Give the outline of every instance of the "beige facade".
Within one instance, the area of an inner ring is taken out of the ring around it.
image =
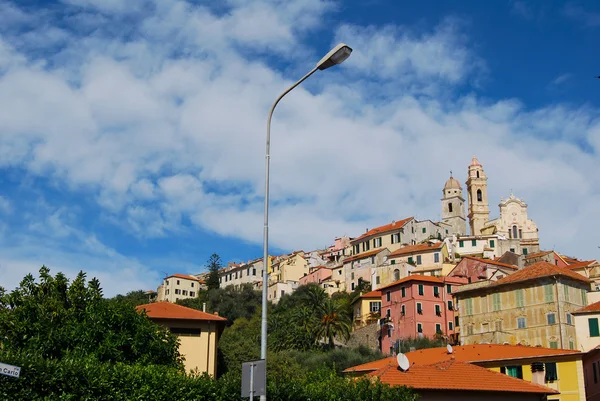
[[[389,250],[384,248],[385,249],[378,249],[355,256],[350,257],[345,259],[343,265],[346,291],[350,292],[354,291],[360,280],[370,282],[372,286],[372,288],[377,286],[376,283],[377,270],[378,266],[382,266],[387,259],[387,255],[390,253]]]
[[[198,291],[201,284],[200,280],[194,276],[181,274],[174,274],[163,279],[163,283],[157,288],[157,301],[161,301],[176,302],[177,300],[194,298],[198,296]]]
[[[442,206],[442,222],[451,226],[451,231],[442,236],[444,239],[448,234],[467,235],[465,208],[465,202],[460,182],[451,176],[445,184],[443,191]]]
[[[166,302],[159,302],[150,304],[137,306],[137,310],[144,310],[148,317],[156,323],[169,329],[179,339],[179,352],[183,356],[185,369],[189,372],[207,373],[214,377],[217,371],[217,349],[219,337],[223,330],[227,320],[221,317],[179,305]]]
[[[248,283],[250,284],[254,284],[262,280],[263,266],[262,258],[240,264],[232,264],[220,270],[219,275],[220,287],[224,288],[231,285],[236,286]]]
[[[504,253],[501,245],[502,237],[495,235],[478,235],[476,236],[456,236],[448,237],[444,240],[447,244],[448,252],[450,260],[456,260],[461,257],[468,256],[472,256],[492,259],[500,256]]]
[[[286,294],[290,294],[296,290],[299,285],[299,281],[279,281],[275,282],[271,282],[268,289],[268,300],[275,304]]]
[[[468,178],[466,182],[469,200],[468,209],[468,215],[470,227],[470,235],[482,235],[481,231],[484,227],[485,222],[489,221],[489,205],[487,191],[487,178],[482,166],[474,155],[468,170]]]
[[[277,257],[273,262],[269,280],[270,283],[279,282],[294,281],[298,282],[301,278],[310,273],[308,263],[304,256],[304,252],[298,251],[291,254]]]
[[[599,346],[600,346],[600,301],[589,305],[579,310],[573,312],[577,337],[578,348],[582,351],[587,352]]]
[[[453,295],[458,299],[459,311],[460,340],[462,345],[486,343],[537,346],[552,348],[577,349],[577,336],[572,312],[579,309],[586,304],[589,285],[584,278],[578,279],[576,274],[544,262],[540,262],[516,272],[495,282],[481,282],[459,287]]]

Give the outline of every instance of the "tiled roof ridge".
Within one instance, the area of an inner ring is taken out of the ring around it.
[[[496,261],[496,260],[480,258],[472,256],[464,256],[461,258],[465,259],[469,259],[493,265],[496,265],[510,268],[514,270],[517,269],[518,271],[518,266],[505,263]]]

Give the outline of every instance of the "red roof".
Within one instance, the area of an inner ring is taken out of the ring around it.
[[[482,391],[510,393],[525,393],[560,394],[556,391],[545,386],[533,383],[471,364],[454,360],[450,360],[428,365],[413,364],[407,371],[401,371],[396,364],[389,364],[367,375],[370,377],[378,377],[381,382],[393,386],[405,386],[420,390]]]
[[[355,255],[346,259],[344,259],[344,264],[350,262],[373,256],[387,248],[379,248],[374,250],[366,252],[361,254]]]
[[[382,293],[378,290],[374,290],[376,291],[371,291],[364,294],[359,297],[361,298],[381,298]]]
[[[539,257],[545,256],[549,254],[555,252],[553,251],[541,251],[541,252],[525,255],[525,259],[529,259]]]
[[[411,363],[422,365],[432,364],[453,359],[462,362],[475,363],[501,361],[520,359],[550,357],[569,355],[581,355],[582,353],[576,350],[557,349],[511,345],[485,344],[472,344],[474,345],[457,346],[453,347],[453,353],[448,355],[446,347],[442,347],[422,349],[407,353],[406,354]],[[373,371],[395,362],[395,357],[390,357],[359,365],[347,369],[343,372],[364,372]]]
[[[582,314],[587,313],[600,312],[600,302],[596,302],[582,308],[572,312],[574,314]]]
[[[421,253],[431,251],[439,251],[439,249],[443,247],[444,243],[442,242],[436,243],[432,243],[426,242],[428,243],[406,246],[401,248],[389,254],[387,258],[392,258],[414,253]]]
[[[167,278],[176,277],[174,278],[179,278],[196,281],[200,281],[197,277],[190,275],[176,273],[167,277]]]
[[[374,235],[378,234],[382,234],[391,231],[397,230],[413,219],[413,216],[405,219],[393,222],[389,224],[385,225],[369,230],[364,234],[353,240],[350,242],[355,242]]]
[[[567,277],[574,280],[586,283],[590,283],[590,280],[577,273],[572,271],[567,268],[557,266],[551,263],[540,261],[515,272],[493,283],[492,286],[496,286],[518,282],[526,281],[544,277],[559,276]]]
[[[440,284],[444,283],[444,279],[432,276],[416,275],[410,275],[390,284],[383,287],[379,288],[380,291],[397,285],[412,281],[425,282]]]
[[[145,310],[147,316],[153,319],[171,319],[194,320],[217,321],[227,321],[226,318],[194,309],[168,302],[157,302],[153,303],[136,306],[137,311]]]
[[[595,260],[591,260],[589,261],[579,261],[568,265],[566,268],[570,269],[574,269],[586,267],[598,262]]]
[[[484,263],[497,266],[509,268],[513,270],[518,270],[518,266],[513,265],[504,263],[489,259],[485,259],[469,256],[463,256],[462,259],[468,259],[473,260]]]

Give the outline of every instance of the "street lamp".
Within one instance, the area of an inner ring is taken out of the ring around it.
[[[324,70],[338,64],[340,64],[350,56],[352,49],[341,42],[325,55],[316,65],[313,69],[298,81],[282,93],[276,100],[272,106],[268,117],[266,143],[265,174],[264,218],[263,260],[262,306],[261,335],[261,357],[266,363],[267,355],[267,307],[269,254],[268,256],[268,218],[269,196],[269,179],[270,157],[270,129],[272,116],[275,108],[282,98],[318,70]],[[266,401],[266,395],[261,395],[260,400]]]

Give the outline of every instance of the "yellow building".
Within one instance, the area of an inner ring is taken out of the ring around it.
[[[304,256],[305,255],[303,251],[297,251],[290,254],[277,257],[272,263],[272,267],[269,270],[270,275],[269,280],[271,283],[278,282],[294,281],[298,282],[300,278],[310,273],[309,270],[309,265]]]
[[[179,352],[184,358],[184,365],[187,372],[196,371],[200,373],[205,372],[215,377],[217,370],[217,351],[218,341],[227,321],[225,318],[190,308],[168,302],[158,302],[137,306],[138,311],[144,310],[147,316],[156,323],[167,328],[179,338]]]
[[[476,365],[517,378],[545,386],[561,393],[549,395],[547,401],[586,401],[583,365],[582,359],[585,354],[575,350],[553,349],[534,347],[488,344],[473,345],[452,347],[452,353],[448,353],[446,347],[415,350],[405,354],[411,364],[422,365],[428,365],[448,361],[464,362]],[[390,357],[349,368],[344,371],[347,375],[356,376],[366,375],[379,369],[394,361],[396,357]]]
[[[183,299],[196,298],[198,295],[198,291],[202,283],[201,280],[194,276],[183,274],[173,274],[163,279],[163,283],[157,288],[157,301],[162,301],[175,302],[178,300]]]
[[[459,306],[460,343],[464,345],[471,344],[515,344],[567,349],[577,349],[577,338],[574,319],[572,313],[587,304],[587,292],[591,287],[588,279],[567,269],[545,262],[539,262],[524,268],[494,282],[478,282],[464,285],[456,289],[454,294]]]
[[[352,303],[354,320],[353,325],[355,329],[366,326],[368,324],[376,321],[380,317],[381,303],[381,291],[372,291],[362,295]]]

